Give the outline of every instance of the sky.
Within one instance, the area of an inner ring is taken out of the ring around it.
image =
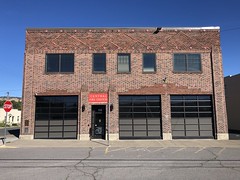
[[[0,79],[0,96],[6,96],[8,91],[11,97],[15,96],[22,97],[23,64],[24,60],[25,36],[26,28],[40,28],[63,27],[196,27],[219,26],[221,29],[221,44],[223,59],[224,76],[239,74],[240,70],[240,0],[119,0],[121,1],[113,0],[0,0],[0,70],[1,74]]]

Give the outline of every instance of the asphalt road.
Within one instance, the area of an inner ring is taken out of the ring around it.
[[[65,147],[52,148],[48,147],[34,147],[32,148],[28,147],[14,148],[14,146],[10,146],[5,148],[0,148],[0,180],[26,180],[30,179],[37,180],[47,179],[54,180],[94,179],[98,180],[127,179],[177,179],[181,180],[190,179],[200,179],[223,180],[240,179],[240,148],[223,148],[219,147],[213,148],[207,147],[183,148],[165,147],[131,148],[97,147],[93,148]],[[19,128],[8,128],[7,135],[19,137]],[[238,133],[231,138],[239,139]],[[0,129],[0,136],[4,133],[4,129]]]
[[[115,148],[111,147],[83,148],[67,148],[0,148],[0,180],[10,180],[14,179],[23,180],[32,179],[40,180],[44,179],[57,180],[93,179],[100,180],[117,179],[121,180],[126,179],[178,179],[182,180],[189,179],[195,179],[228,180],[240,178],[240,148],[174,148],[170,147],[164,148],[155,147],[143,148]]]
[[[20,130],[20,128],[18,127],[7,127],[6,130],[7,128],[6,135],[12,135],[19,138]],[[3,137],[5,132],[4,133],[5,129],[4,127],[0,127],[0,137]]]

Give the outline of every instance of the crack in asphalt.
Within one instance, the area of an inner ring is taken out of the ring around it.
[[[234,167],[230,167],[230,169],[240,174],[240,169],[239,168],[237,169]]]
[[[223,168],[229,168],[225,166],[222,164],[222,161],[217,159],[218,158],[220,154],[224,149],[221,150],[217,153],[213,153],[215,152],[211,151],[211,149],[205,149],[214,156],[212,157],[214,158],[209,159],[206,161],[205,162],[205,163],[209,163],[210,161],[214,161],[219,163],[219,165]],[[203,163],[202,163],[203,165],[205,164]]]
[[[104,176],[104,172],[108,172],[108,169],[112,169],[125,168],[125,169],[134,168],[162,169],[162,168],[166,169],[171,168],[171,169],[204,168],[225,168],[235,172],[238,176],[240,173],[240,158],[226,160],[222,154],[222,152],[227,148],[201,148],[194,152],[190,151],[194,156],[200,152],[204,153],[208,156],[200,156],[200,159],[178,159],[182,153],[177,154],[186,148],[170,149],[162,152],[169,154],[176,154],[176,158],[161,159],[155,158],[153,159],[151,155],[149,159],[137,159],[138,156],[146,156],[150,154],[164,150],[166,148],[162,148],[152,149],[147,147],[145,148],[140,147],[138,148],[124,148],[108,149],[107,153],[120,151],[124,153],[130,153],[134,154],[135,158],[129,158],[124,156],[125,159],[118,158],[112,159],[109,153],[109,157],[105,155],[99,158],[95,152],[102,152],[90,147],[81,152],[83,156],[80,158],[68,159],[28,159],[22,162],[22,159],[0,159],[0,168],[61,168],[67,171],[64,176],[66,180],[75,179],[94,179],[92,180],[100,179]],[[44,165],[39,166],[35,166],[31,164],[36,162],[33,161],[39,161],[35,163],[47,163],[48,161],[54,165],[45,167]],[[29,166],[18,165],[20,166],[9,166],[4,163],[14,163],[15,160],[17,164],[18,162],[25,163]],[[78,156],[79,157],[80,152],[77,152]],[[61,164],[65,162],[68,164]],[[158,162],[160,164],[157,166]],[[226,155],[227,153],[223,154]]]
[[[206,149],[209,153],[213,155],[213,158],[211,158],[204,162],[203,164],[203,166],[205,162],[206,164],[210,162],[211,161],[217,161],[218,155],[217,155],[209,149]],[[220,165],[221,165],[221,164],[220,163]]]
[[[86,157],[80,160],[80,161],[73,165],[74,169],[75,170],[70,171],[67,175],[66,180],[68,180],[70,178],[71,174],[72,174],[76,171],[77,171],[83,174],[83,176],[87,176],[93,178],[91,179],[96,180],[96,176],[97,178],[99,171],[103,168],[94,167],[90,167],[84,163],[84,161],[91,157],[91,152],[92,154],[93,149],[94,148],[90,147],[88,153]],[[83,170],[86,168],[88,168],[86,167],[94,169],[93,170],[93,172],[92,173],[87,171],[88,170]],[[81,169],[77,166],[82,165]]]

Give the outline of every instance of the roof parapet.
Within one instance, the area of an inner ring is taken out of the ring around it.
[[[30,31],[51,31],[65,30],[69,31],[76,30],[88,31],[99,30],[118,30],[123,31],[121,30],[135,31],[133,30],[142,31],[140,30],[158,31],[158,32],[162,30],[220,30],[220,27],[218,26],[211,26],[209,27],[67,27],[47,28],[28,28],[25,30]]]
[[[211,26],[207,27],[162,27],[162,30],[220,30],[220,27],[218,26]]]

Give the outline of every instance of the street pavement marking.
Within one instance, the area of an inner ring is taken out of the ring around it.
[[[127,151],[125,150],[128,148],[118,148],[120,149],[108,150],[107,148],[108,152],[113,152],[123,150]],[[106,152],[106,151],[105,150],[105,152]]]
[[[109,147],[108,146],[105,150],[105,154],[109,153],[108,152]]]
[[[203,147],[201,148],[197,151],[194,153],[198,153],[204,150],[206,147]]]
[[[151,152],[148,148],[149,147],[145,148],[146,151]]]
[[[221,149],[217,154],[218,155],[220,155],[226,148],[225,147]]]
[[[156,150],[150,152],[152,153],[166,149],[168,147],[163,147]]]
[[[173,152],[174,153],[179,152],[185,149],[186,148],[181,148]]]
[[[143,147],[139,148],[138,148],[135,150],[133,151],[146,151],[150,152],[147,148]]]
[[[0,148],[16,148],[18,147],[11,146],[1,145]]]

